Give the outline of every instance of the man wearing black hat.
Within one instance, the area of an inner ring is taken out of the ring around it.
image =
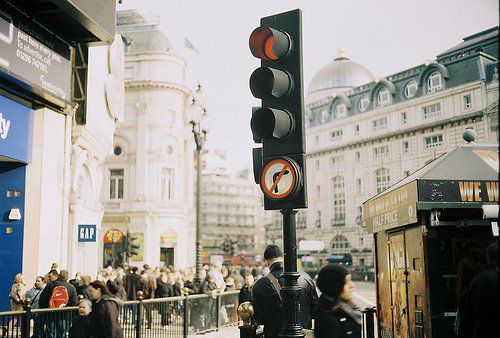
[[[259,279],[253,287],[253,297],[254,317],[258,324],[264,325],[264,336],[267,338],[277,338],[282,325],[282,315],[281,286],[284,285],[283,272],[283,255],[279,247],[275,245],[268,245],[264,253],[264,258],[270,270],[269,274]],[[311,320],[318,302],[318,298],[315,286],[310,276],[302,271],[299,271],[298,285],[301,289],[301,294],[299,300],[299,305],[298,320],[303,328],[310,329],[312,326]]]

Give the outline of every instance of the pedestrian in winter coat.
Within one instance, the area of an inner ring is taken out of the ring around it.
[[[333,337],[340,338],[361,338],[361,313],[354,304],[352,300],[354,288],[349,272],[342,266],[333,264],[328,264],[321,269],[318,275],[317,286],[322,293],[319,299],[319,303],[315,319],[315,338],[329,338]]]
[[[77,290],[78,295],[82,295],[83,298],[87,299],[91,298],[90,297],[88,293],[88,286],[91,282],[91,280],[90,276],[86,275],[82,275],[84,276],[81,276]]]
[[[90,334],[95,337],[110,338],[123,338],[124,336],[123,331],[118,321],[119,309],[119,305],[114,297],[113,299],[108,289],[104,283],[97,280],[89,284],[88,291],[93,304],[92,305],[92,311],[89,316],[90,323],[92,323]]]
[[[252,290],[254,283],[254,278],[252,274],[248,273],[245,277],[244,280],[244,284],[240,291],[238,296],[238,300],[239,304],[241,304],[245,302],[251,302],[251,304],[253,300],[252,295]]]
[[[132,267],[129,273],[125,276],[124,285],[127,297],[127,300],[137,300],[137,293],[138,291],[142,291],[143,286],[142,284],[140,275],[137,273],[138,269],[137,267]]]
[[[487,264],[484,270],[477,274],[471,283],[462,308],[460,310],[460,315],[458,336],[461,338],[471,338],[494,337],[498,335],[498,323],[499,312],[498,289],[498,283],[499,271],[497,258],[498,256],[498,243],[495,241],[486,248],[486,256]]]
[[[20,272],[14,277],[14,282],[11,288],[11,290],[9,294],[9,298],[11,302],[11,307],[12,311],[22,311],[25,298],[25,284],[23,280],[23,276]]]
[[[43,276],[38,276],[36,279],[34,286],[26,292],[26,299],[29,299],[31,306],[32,309],[37,309],[40,307],[39,304],[39,298],[41,293],[45,287],[44,279]]]
[[[268,245],[264,253],[264,258],[267,265],[271,268],[269,274],[257,280],[254,285],[252,291],[253,304],[255,315],[254,317],[258,324],[264,324],[264,334],[266,338],[277,338],[282,324],[282,304],[280,292],[282,285],[284,285],[283,275],[283,255],[279,247],[275,245]],[[316,289],[314,283],[309,275],[302,271],[299,271],[298,285],[301,289],[299,301],[299,310],[297,314],[297,318],[302,327],[306,329],[311,329],[313,315],[318,302]]]
[[[58,286],[64,286],[68,293],[68,302],[67,306],[78,306],[78,301],[77,292],[74,286],[67,281],[68,275],[69,275],[67,270],[61,270],[61,271],[58,277],[55,281],[51,282],[45,287],[40,295],[40,299],[39,303],[41,308],[48,308],[50,299],[52,295],[54,288]]]
[[[89,338],[93,337],[92,334],[92,325],[89,316],[92,310],[92,302],[88,299],[84,299],[79,302],[78,315],[73,320],[72,326],[69,330],[69,338]]]

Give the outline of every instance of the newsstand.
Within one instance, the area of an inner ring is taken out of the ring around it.
[[[453,329],[457,308],[457,268],[466,248],[472,246],[478,249],[478,266],[484,263],[484,251],[486,246],[498,239],[498,191],[499,160],[498,145],[478,144],[474,142],[475,132],[468,129],[463,136],[468,143],[443,155],[364,203],[363,208],[363,221],[369,232],[373,232],[376,280],[378,333],[380,338],[397,337],[454,337]]]

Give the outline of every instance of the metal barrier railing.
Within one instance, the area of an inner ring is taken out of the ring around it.
[[[210,296],[205,294],[144,300],[141,296],[138,301],[127,301],[121,306],[118,318],[124,333],[124,338],[155,337],[164,337],[168,338],[181,337],[186,337],[190,334],[204,333],[217,330],[221,327],[234,325],[238,325],[237,307],[239,290],[220,293]],[[2,331],[0,337],[19,338],[37,337],[50,338],[65,338],[77,313],[78,307],[73,307],[42,309],[33,309],[27,304],[24,311],[16,311],[0,312],[0,322],[2,326]]]

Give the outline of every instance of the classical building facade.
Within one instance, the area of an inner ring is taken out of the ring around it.
[[[225,150],[208,149],[204,154],[202,186],[201,217],[203,248],[203,262],[216,261],[231,261],[238,263],[262,254],[265,247],[265,232],[264,227],[266,214],[263,209],[263,194],[253,180],[252,174],[247,170],[234,174],[228,174]]]
[[[306,100],[307,176],[309,207],[307,211],[306,226],[297,230],[297,239],[322,240],[326,248],[317,256],[323,259],[330,255],[352,254],[352,265],[372,265],[372,238],[362,226],[362,203],[436,158],[461,144],[463,131],[467,128],[474,128],[478,135],[478,142],[498,142],[498,26],[465,38],[462,42],[421,65],[381,78],[376,78],[364,67],[352,61],[341,52],[335,60],[317,73],[310,84]]]
[[[121,265],[127,259],[131,265],[149,264],[156,266],[173,264],[179,267],[194,266],[194,228],[189,216],[193,203],[193,140],[190,127],[187,123],[186,110],[190,91],[185,85],[186,62],[174,48],[163,32],[159,30],[156,24],[148,22],[134,10],[117,12],[117,30],[125,39],[125,100],[124,121],[119,124],[114,140],[114,153],[107,159],[105,177],[101,196],[104,204],[103,231],[101,238],[101,265]],[[127,233],[139,250],[130,257],[125,257]]]

